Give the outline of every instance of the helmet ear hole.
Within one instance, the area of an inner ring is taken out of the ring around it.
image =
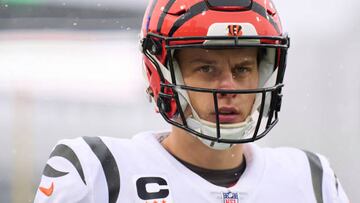
[[[145,49],[149,51],[152,55],[158,55],[162,54],[162,46],[161,42],[152,38],[146,38],[143,43],[144,43]]]
[[[167,113],[170,113],[171,111],[171,106],[170,104],[171,100],[167,98],[162,97],[159,96],[158,100],[157,98],[157,105],[160,111]]]

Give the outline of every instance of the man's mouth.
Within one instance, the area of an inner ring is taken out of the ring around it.
[[[221,124],[228,123],[233,123],[237,122],[237,121],[239,117],[239,113],[236,108],[230,107],[222,107],[218,109],[219,117],[219,121]]]

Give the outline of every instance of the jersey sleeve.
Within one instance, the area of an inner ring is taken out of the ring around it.
[[[84,160],[79,153],[87,150],[81,138],[71,140],[64,140],[59,142],[54,148],[47,162],[42,175],[40,184],[37,190],[34,202],[37,203],[48,203],[69,202],[90,203],[94,202],[91,193],[90,181],[87,177],[83,167],[87,165],[86,159]]]
[[[320,155],[318,155],[321,161],[321,162],[323,169],[323,182],[322,180],[323,186],[323,194],[324,202],[327,203],[348,203],[350,202],[338,178],[335,174],[329,163],[329,162],[324,156]]]

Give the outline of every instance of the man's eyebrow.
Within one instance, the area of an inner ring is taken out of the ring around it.
[[[246,64],[244,65],[248,64],[252,64],[258,61],[255,59],[249,59],[251,60],[244,59],[244,60],[234,63],[237,64],[241,65]]]
[[[215,60],[208,59],[202,58],[196,58],[191,60],[187,63],[200,63],[211,64],[215,64],[218,62]]]
[[[192,64],[195,63],[213,64],[217,64],[218,62],[216,60],[201,58],[197,58],[190,60],[188,63]],[[249,59],[251,60],[247,59],[243,59],[243,60],[235,62],[235,64],[250,64],[257,60],[255,60]]]

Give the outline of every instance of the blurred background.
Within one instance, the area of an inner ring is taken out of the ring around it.
[[[79,136],[99,136],[130,137],[139,131],[169,128],[159,115],[155,113],[145,94],[145,83],[142,76],[140,55],[138,51],[138,35],[142,17],[147,1],[102,0],[0,0],[0,178],[0,203],[17,203],[32,202],[40,180],[43,168],[52,148],[59,139],[72,138]],[[359,186],[360,182],[360,106],[360,63],[358,59],[360,43],[360,0],[320,0],[316,1],[308,0],[296,1],[274,0],[282,19],[283,26],[291,38],[291,46],[285,83],[283,107],[280,116],[280,123],[259,144],[271,146],[292,146],[318,152],[328,157],[341,182],[352,202],[360,202]]]

